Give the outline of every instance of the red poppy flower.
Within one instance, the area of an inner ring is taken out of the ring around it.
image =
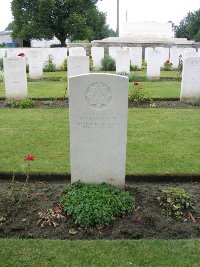
[[[18,54],[18,56],[23,57],[26,55],[22,52]]]
[[[139,82],[134,82],[134,85],[139,85]]]
[[[26,155],[24,158],[24,160],[29,161],[33,161],[35,158],[35,156],[31,155]]]

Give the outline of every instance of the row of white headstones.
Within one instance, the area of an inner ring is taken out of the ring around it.
[[[123,188],[125,185],[125,172],[126,154],[127,132],[128,100],[128,87],[129,83],[128,78],[120,75],[108,74],[89,74],[89,57],[85,56],[68,56],[68,66],[69,78],[68,83],[70,126],[70,147],[71,179],[72,182],[79,180],[86,183],[100,183],[105,182]],[[11,97],[26,96],[27,92],[26,66],[24,58],[18,57],[4,57],[4,67],[7,96]],[[189,89],[188,92],[196,92],[196,96],[200,97],[200,57],[189,57],[184,59],[183,80],[182,89]]]
[[[6,93],[6,98],[11,99],[20,99],[27,98],[28,93],[26,69],[26,59],[21,57],[3,57],[4,67],[4,73]],[[191,98],[200,98],[200,56],[198,52],[192,51],[185,51],[183,59],[183,69],[181,91],[180,99]],[[87,74],[90,72],[89,67],[89,57],[85,55],[85,48],[74,48],[71,51],[71,55],[67,57],[68,73],[68,78],[78,75]],[[147,61],[147,75],[148,79],[159,79],[161,66],[161,52],[155,49],[148,52]],[[43,62],[40,60],[42,56],[40,50],[33,50],[29,57],[29,77],[32,79],[38,79],[43,77]],[[130,50],[118,50],[116,53],[116,65],[117,73],[130,73]],[[98,49],[98,53],[93,53],[93,60],[100,63],[104,52],[103,48],[97,47],[94,49]]]

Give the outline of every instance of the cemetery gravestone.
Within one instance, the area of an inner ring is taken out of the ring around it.
[[[160,61],[161,55],[162,54],[158,51],[154,50],[153,51],[149,51],[147,59],[147,78],[150,79],[159,79],[160,77],[160,65],[161,59]]]
[[[125,183],[126,144],[127,140],[127,126],[128,104],[128,78],[123,76],[108,74],[88,74],[69,78],[69,102],[70,124],[70,148],[71,170],[71,182],[79,180],[86,183],[100,183],[105,182],[120,187],[124,187]]]
[[[94,70],[100,70],[102,67],[102,62],[101,64],[103,57],[104,59],[104,48],[102,47],[91,47],[91,53],[93,62],[93,66]]]
[[[109,56],[112,57],[116,62],[117,52],[118,51],[122,50],[121,49],[121,47],[109,47]]]
[[[68,78],[76,75],[87,74],[89,73],[89,57],[87,56],[70,56],[67,58],[68,74]]]
[[[43,76],[43,60],[42,51],[37,49],[32,49],[34,50],[29,51],[29,75],[30,79],[41,79]]]
[[[138,69],[141,69],[142,67],[142,47],[131,47],[133,48],[129,48],[131,61],[131,65],[133,65],[137,66]]]
[[[69,56],[86,56],[86,50],[82,47],[70,47],[69,50]]]
[[[5,57],[3,58],[4,70],[4,74],[6,93],[6,98],[9,99],[22,99],[27,98],[27,85],[26,66],[26,62],[25,58],[19,57]]]
[[[182,76],[181,93],[181,97],[180,95],[181,100],[191,98],[200,98],[200,57],[191,57],[189,58],[185,58],[183,68]]]
[[[116,66],[116,73],[125,73],[129,74],[130,72],[130,52],[127,50],[119,50],[121,51],[117,51]]]

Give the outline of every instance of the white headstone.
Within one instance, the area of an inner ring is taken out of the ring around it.
[[[116,62],[117,52],[118,51],[122,50],[121,49],[121,47],[109,47],[109,56],[112,57]]]
[[[34,49],[29,52],[29,75],[30,79],[41,79],[43,76],[43,58],[42,51],[39,49]]]
[[[185,58],[192,57],[198,57],[198,51],[197,53],[194,49],[194,51],[186,51],[184,52],[183,61]]]
[[[161,53],[159,51],[153,50],[154,51],[149,51],[147,59],[147,78],[150,79],[159,79],[160,77],[160,63]]]
[[[67,59],[68,74],[68,78],[78,75],[87,74],[89,73],[89,57],[87,56],[69,56]]]
[[[86,56],[86,49],[85,51],[84,47],[70,47],[69,50],[69,56]]]
[[[183,59],[185,48],[173,47],[171,47],[170,50],[170,61],[172,64],[172,68],[178,68],[179,62],[179,57],[182,56],[182,60]]]
[[[161,61],[160,62],[160,66],[163,67],[165,62],[168,60],[169,60],[170,56],[169,52],[169,48],[163,47],[156,47],[156,48],[155,50],[160,52],[161,54],[161,58],[160,56]]]
[[[116,73],[125,73],[129,74],[130,72],[130,54],[129,50],[119,50],[121,51],[117,51],[116,66]]]
[[[69,102],[70,124],[70,138],[71,180],[73,182],[79,180],[86,183],[100,183],[105,182],[120,187],[124,187],[125,183],[126,146],[127,140],[127,126],[128,104],[128,78],[123,76],[108,74],[88,74],[69,78]]]
[[[148,57],[149,52],[153,51],[154,49],[151,47],[146,47],[145,50],[145,60],[147,63]]]
[[[130,49],[129,47],[131,61],[131,65],[136,65],[140,70],[142,67],[142,47],[131,47]]]
[[[200,57],[191,57],[189,58],[185,58],[183,66],[182,79],[181,90],[181,94],[180,98],[182,99],[193,98],[200,98]]]
[[[91,47],[91,53],[93,62],[93,66],[94,70],[100,70],[102,67],[102,62],[101,64],[103,57],[104,59],[104,48],[102,47]]]
[[[26,66],[26,62],[25,58],[19,57],[5,57],[3,58],[4,70],[4,74],[6,93],[6,98],[11,99],[22,99],[27,98],[27,85]]]

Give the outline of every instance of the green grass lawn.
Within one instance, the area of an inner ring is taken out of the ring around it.
[[[200,110],[188,109],[189,110],[175,109],[129,109],[128,132],[126,174],[200,174],[200,162],[199,158],[200,150]],[[70,173],[69,147],[69,142],[68,109],[31,109],[27,110],[15,109],[0,109],[0,158],[1,162],[0,167],[0,172],[25,172],[25,163],[23,160],[24,155],[29,154],[34,154],[36,158],[32,165],[32,172],[61,173],[65,172]]]
[[[156,267],[199,267],[200,259],[200,240],[196,239],[186,240],[146,240],[134,241],[128,240],[108,241],[104,240],[92,241],[79,241],[51,240],[28,240],[4,239],[0,241],[0,250],[1,266],[4,267],[25,267],[30,266],[35,267],[39,266],[70,267],[87,267],[91,266],[95,267],[120,266],[118,267],[130,266],[137,267],[141,266]]]
[[[66,87],[67,83],[67,73],[62,71],[52,72],[53,73],[44,72],[44,80],[38,81],[28,81],[28,98],[62,98],[65,94]],[[169,80],[169,81],[163,80],[165,81],[157,81],[147,82],[145,79],[145,71],[137,71],[136,74],[138,78],[144,78],[144,81],[141,82],[145,90],[150,98],[179,98],[180,94],[180,81]],[[177,72],[173,71],[161,71],[161,77],[167,77],[172,79],[178,76]],[[5,87],[3,82],[0,82],[0,97],[5,97]],[[133,82],[131,82],[129,87],[130,91],[133,86]],[[105,73],[110,73],[109,71]]]

